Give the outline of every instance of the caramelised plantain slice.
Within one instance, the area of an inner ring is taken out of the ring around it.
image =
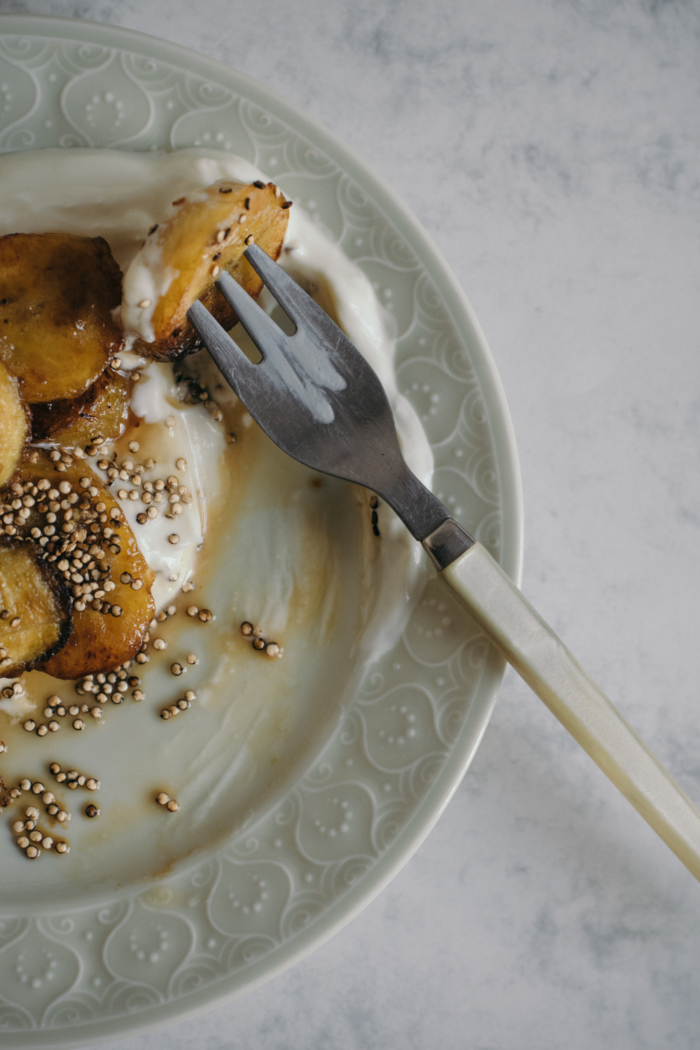
[[[124,432],[128,419],[133,380],[108,368],[80,397],[72,400],[64,400],[34,405],[31,410],[32,420],[32,440],[40,442],[49,442],[67,448],[88,444],[98,435],[108,441],[115,440]]]
[[[288,220],[288,209],[291,205],[273,184],[258,182],[246,186],[226,178],[192,195],[176,200],[164,221],[151,230],[142,248],[130,265],[124,277],[122,321],[126,332],[140,336],[139,351],[163,361],[180,357],[202,345],[186,316],[187,311],[196,300],[201,300],[224,327],[231,328],[237,321],[236,315],[213,286],[220,271],[227,270],[254,299],[260,294],[263,283],[243,255],[247,239],[252,238],[274,261],[279,257]]]
[[[8,480],[18,463],[24,446],[28,430],[27,412],[19,396],[16,381],[10,374],[4,365],[0,361],[0,487]]]
[[[42,549],[34,543],[6,544],[0,541],[0,677],[11,678],[35,667],[42,660],[55,654],[67,640],[71,629],[71,608],[68,591],[55,568],[42,559]]]
[[[67,585],[72,603],[72,627],[67,642],[57,653],[41,663],[41,670],[58,678],[71,679],[87,674],[112,670],[134,657],[141,645],[155,610],[150,591],[155,577],[139,550],[134,536],[117,502],[82,459],[53,463],[48,452],[32,450],[20,465],[9,488],[0,493],[0,529],[13,540],[34,537]],[[28,517],[24,518],[17,512],[7,524],[12,501],[30,502]]]
[[[40,234],[14,234],[0,237],[0,359],[18,380],[20,397],[30,403],[76,398],[97,379],[123,341],[122,332],[110,313],[119,305],[121,297],[121,273],[104,238],[87,238],[64,234]]]

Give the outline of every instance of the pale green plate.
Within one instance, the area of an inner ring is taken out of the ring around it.
[[[0,1028],[3,1047],[74,1047],[173,1022],[270,978],[321,943],[372,899],[424,839],[461,779],[487,725],[503,670],[502,661],[433,579],[398,645],[369,670],[332,730],[294,769],[282,796],[272,796],[247,826],[216,847],[176,864],[171,873],[146,887],[140,879],[86,894],[80,883],[53,902],[43,879],[28,865],[23,893],[2,895],[0,925]],[[256,82],[202,55],[139,34],[89,22],[3,14],[0,23],[0,151],[51,147],[109,147],[130,150],[208,146],[241,154],[279,181],[287,194],[312,211],[376,285],[397,321],[397,381],[422,418],[436,458],[435,491],[517,580],[520,572],[522,523],[517,458],[507,408],[488,346],[462,293],[423,230],[375,175],[328,132]],[[11,848],[8,829],[1,827],[0,873]],[[36,899],[27,904],[36,877]]]

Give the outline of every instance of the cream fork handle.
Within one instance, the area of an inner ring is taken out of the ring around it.
[[[700,812],[506,574],[480,543],[476,543],[439,573],[509,662],[607,776],[699,881],[700,877]]]

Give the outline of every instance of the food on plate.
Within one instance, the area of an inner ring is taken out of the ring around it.
[[[163,360],[176,359],[202,345],[186,316],[188,308],[199,299],[225,327],[231,328],[237,321],[235,313],[213,286],[221,271],[229,272],[254,299],[262,290],[262,281],[243,255],[246,245],[254,241],[275,260],[279,258],[287,226],[289,203],[274,184],[260,181],[245,185],[231,179],[222,179],[202,190],[174,201],[168,214],[150,230],[143,246],[125,273],[122,318],[126,332],[139,336],[142,342],[137,348],[151,357]]]
[[[88,238],[59,233],[17,234],[0,237],[0,360],[17,379],[21,398],[27,403],[46,402],[77,397],[95,381],[123,343],[123,333],[112,313],[121,302],[121,273],[103,237]]]
[[[0,676],[10,678],[32,669],[64,645],[71,629],[71,605],[68,589],[55,566],[42,560],[40,547],[33,543],[12,543],[6,540],[0,547]]]
[[[1,388],[11,410],[2,426],[7,452],[6,482],[25,442],[26,421],[23,401],[32,403],[32,440],[81,453],[71,456],[36,451],[23,461],[12,478],[12,486],[0,493],[3,535],[33,544],[35,562],[45,558],[69,587],[72,610],[70,634],[53,637],[47,659],[35,652],[30,661],[46,673],[63,680],[112,671],[133,658],[141,647],[156,610],[151,590],[156,575],[142,554],[117,499],[84,462],[83,445],[100,449],[122,436],[128,421],[133,379],[108,365],[124,339],[112,315],[121,300],[121,273],[105,240],[61,234],[11,234],[0,238],[0,268],[7,327],[0,331],[0,353],[5,355],[7,371]],[[263,284],[241,254],[252,237],[278,257],[288,219],[288,204],[273,184],[243,185],[228,178],[174,202],[164,221],[154,226],[130,267],[124,285],[125,314],[129,315],[128,292],[148,275],[154,296],[152,304],[139,298],[137,309],[148,316],[157,341],[148,348],[154,357],[175,357],[191,346],[194,333],[184,316],[191,303],[201,297],[229,325],[235,321],[226,302],[211,289],[220,269],[226,269],[254,295]],[[31,500],[21,514],[13,512],[13,501]],[[16,662],[18,674],[31,662],[25,659]],[[179,534],[170,532],[169,542],[179,542]]]
[[[236,320],[213,285],[215,265],[229,269],[256,295],[261,284],[240,257],[250,235],[328,309],[380,372],[392,399],[413,470],[425,479],[432,465],[418,423],[395,388],[391,339],[370,281],[316,225],[242,159],[195,150],[156,154],[75,149],[51,152],[52,179],[47,182],[45,153],[0,157],[0,246],[24,238],[110,246],[115,263],[102,251],[102,270],[125,274],[122,302],[108,294],[116,329],[93,372],[74,389],[29,402],[23,377],[6,360],[8,401],[31,416],[31,436],[15,435],[13,456],[20,464],[0,488],[0,542],[36,567],[37,592],[53,594],[66,615],[56,640],[42,639],[0,668],[1,807],[15,807],[11,822],[16,845],[28,858],[67,851],[70,843],[54,834],[73,815],[80,843],[81,815],[99,819],[100,849],[81,853],[81,862],[104,866],[104,878],[129,878],[133,860],[152,873],[241,823],[325,732],[365,665],[400,635],[410,608],[405,592],[418,580],[415,553],[406,534],[366,492],[311,474],[270,445],[205,353],[191,354],[191,333],[174,331],[196,291],[227,324]],[[101,807],[71,808],[63,786],[89,789],[100,774]],[[161,296],[130,298],[140,279],[154,289],[168,267],[188,277],[181,289],[170,272]],[[81,352],[59,329],[43,346],[62,345],[62,382],[72,373],[68,348]],[[352,670],[335,695],[325,693],[343,660]],[[160,836],[163,808],[170,813],[166,841]],[[274,318],[275,304],[266,291],[259,299]],[[49,769],[58,785],[41,795]],[[55,362],[49,352],[36,358],[45,370]],[[160,343],[150,321],[163,320]],[[122,804],[139,819],[122,821]],[[4,413],[0,431],[10,437]],[[39,847],[29,836],[43,831]]]
[[[83,394],[76,398],[36,404],[31,407],[32,441],[71,447],[90,444],[94,435],[99,434],[107,441],[116,440],[125,431],[128,420],[133,381],[129,376],[108,368],[99,377]]]
[[[17,382],[0,361],[0,485],[4,484],[11,475],[19,461],[28,431],[28,413],[19,396]]]

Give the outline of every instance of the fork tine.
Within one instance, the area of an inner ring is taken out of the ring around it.
[[[279,327],[267,314],[229,274],[223,272],[217,282],[217,286],[230,306],[234,309],[240,321],[247,332],[264,357],[266,356],[265,347],[280,345],[280,338],[286,338]]]
[[[188,311],[188,317],[215,361],[242,400],[246,399],[242,388],[254,382],[257,366],[251,363],[235,342],[225,331],[201,302],[195,302]]]
[[[308,293],[257,245],[253,243],[245,251],[245,256],[264,282],[270,292],[297,327],[297,331],[286,344],[286,349],[290,351],[302,332],[322,350],[329,359],[353,359],[359,352],[350,344],[342,330]]]
[[[261,278],[273,296],[292,321],[298,326],[308,314],[309,302],[313,302],[298,284],[256,244],[252,243],[245,251],[245,256]]]

